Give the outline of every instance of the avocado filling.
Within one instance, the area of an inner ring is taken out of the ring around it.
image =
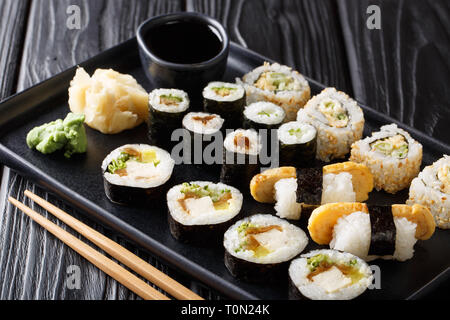
[[[388,138],[378,140],[371,144],[372,151],[376,151],[381,153],[386,156],[390,156],[398,159],[402,159],[406,157],[408,153],[408,144],[406,140],[402,135],[399,134]]]
[[[319,107],[319,111],[324,115],[331,126],[338,128],[342,128],[348,126],[349,118],[347,112],[340,102],[334,99],[326,99],[320,103]]]
[[[241,241],[239,247],[235,249],[236,253],[244,250],[248,250],[253,251],[254,257],[259,258],[266,256],[273,251],[260,243],[257,238],[257,235],[263,234],[268,232],[272,230],[276,230],[282,232],[283,230],[281,226],[277,225],[272,225],[260,227],[249,222],[244,222],[237,228]]]
[[[156,168],[160,164],[160,160],[158,160],[157,156],[155,151],[150,149],[141,151],[131,148],[125,148],[115,160],[114,158],[108,166],[108,172],[112,174],[117,174],[121,176],[126,176],[127,174],[126,167],[127,169],[127,162],[131,160],[141,163],[152,163]]]
[[[183,100],[181,97],[170,94],[168,95],[161,95],[160,98],[160,103],[169,106],[176,105],[180,104]]]
[[[343,275],[351,280],[351,284],[354,284],[360,281],[364,276],[364,274],[360,272],[358,267],[358,263],[356,259],[352,259],[348,261],[333,261],[329,256],[322,254],[317,255],[307,259],[307,265],[310,271],[307,277],[310,281],[314,281],[315,277],[320,274],[328,271],[334,267],[338,269]]]
[[[231,190],[227,189],[213,188],[207,185],[202,187],[197,184],[193,183],[184,183],[180,192],[184,194],[184,198],[178,200],[180,204],[184,211],[188,212],[185,201],[188,199],[199,199],[205,197],[209,197],[213,203],[214,209],[217,210],[225,210],[229,208],[229,202],[232,198]]]
[[[262,90],[275,91],[273,92],[282,91],[295,91],[300,90],[300,83],[293,77],[284,73],[272,72],[265,72],[260,75],[258,79],[254,84],[254,86]]]
[[[223,97],[229,96],[231,93],[237,90],[236,88],[223,86],[221,87],[214,87],[210,89],[216,93],[214,94],[219,95]]]

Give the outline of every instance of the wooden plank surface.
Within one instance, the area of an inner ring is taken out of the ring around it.
[[[448,125],[450,117],[450,92],[448,88],[450,69],[450,1],[422,0],[392,1],[383,0],[339,0],[338,4],[345,40],[355,97],[360,101],[405,123],[450,144],[450,129]],[[365,26],[369,16],[366,12],[369,5],[376,5],[380,8],[381,28],[371,30]]]
[[[5,98],[14,93],[19,69],[19,66],[22,55],[24,32],[28,16],[29,0],[20,0],[18,1],[0,1],[0,15],[2,18],[0,21],[0,43],[2,44],[0,47],[0,100]]]
[[[226,26],[233,40],[275,60],[294,67],[309,77],[354,95],[361,101],[439,138],[448,138],[448,131],[444,125],[449,116],[447,81],[425,81],[432,78],[448,80],[449,32],[448,2],[429,0],[411,7],[406,5],[406,1],[398,1],[320,0],[285,0],[281,1],[259,0],[170,0],[98,0],[92,1],[70,0],[34,0],[30,6],[26,0],[1,0],[0,13],[8,12],[8,23],[1,20],[0,39],[16,44],[1,47],[0,68],[2,76],[0,84],[0,98],[10,94],[15,90],[22,90],[133,36],[140,22],[153,15],[184,10],[203,12],[216,18]],[[0,206],[0,299],[137,299],[135,295],[105,275],[8,205]],[[154,265],[187,285],[189,281],[182,275],[113,233],[92,222],[16,173],[12,172],[2,179],[7,182],[7,194],[23,200],[22,192],[27,188],[52,202],[126,247]],[[389,28],[371,33],[365,28],[366,7],[378,1],[382,10],[383,24]],[[81,30],[68,30],[66,26],[68,5],[78,5],[81,10]],[[69,289],[66,284],[69,266],[79,266],[81,273],[81,289]],[[193,281],[194,291],[207,298],[215,299],[221,297]],[[418,20],[424,18],[427,26],[423,31]],[[431,16],[421,17],[419,12],[429,10]],[[427,106],[433,110],[433,116],[427,118]],[[396,20],[397,8],[403,8],[402,14]],[[33,206],[34,211],[43,212],[39,207]],[[342,30],[349,36],[344,40]],[[437,60],[436,64],[430,63],[431,58]],[[402,46],[397,46],[395,41],[401,41]]]
[[[167,12],[180,11],[181,3],[177,1],[105,1],[42,0],[32,2],[25,39],[24,49],[17,89],[20,91],[133,36],[138,25],[149,17]],[[34,223],[10,205],[6,205],[0,216],[0,299],[137,299],[136,295],[101,272]],[[111,231],[107,230],[87,219],[16,173],[10,172],[7,194],[30,203],[23,196],[23,191],[29,188],[86,223],[115,240],[158,268],[188,285],[188,281],[153,257],[131,245]],[[66,29],[67,9],[68,5],[77,5],[81,8],[82,26],[80,30],[70,30]],[[80,269],[80,289],[70,289],[66,282],[71,276],[71,265]],[[206,294],[200,286],[193,289],[203,295]],[[33,206],[34,210],[45,213],[39,206]],[[57,222],[50,214],[50,220]]]
[[[333,86],[352,95],[352,90],[337,10],[336,1],[326,0],[285,0],[281,1],[261,0],[228,0],[220,1],[198,0],[187,0],[187,11],[195,11],[207,14],[215,18],[226,26],[232,40],[274,60],[295,68],[305,75],[310,77],[329,86]]]

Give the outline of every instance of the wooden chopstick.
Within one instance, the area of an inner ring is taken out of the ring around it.
[[[203,298],[193,292],[165,274],[120,245],[105,236],[97,231],[89,227],[57,207],[36,195],[27,189],[24,194],[30,198],[56,217],[72,228],[113,257],[169,294],[178,299],[187,300],[203,300]]]
[[[101,270],[131,290],[144,299],[151,300],[170,300],[169,298],[152,287],[110,259],[101,254],[96,250],[69,233],[20,202],[10,196],[8,199],[11,203],[22,211],[33,220],[74,250]]]

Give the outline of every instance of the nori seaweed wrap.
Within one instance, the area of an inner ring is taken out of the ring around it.
[[[190,160],[192,164],[199,165],[204,165],[203,168],[215,171],[220,171],[220,164],[215,161],[217,158],[215,153],[211,154],[212,159],[205,159],[204,154],[205,148],[218,139],[222,140],[222,128],[225,120],[218,115],[200,112],[189,112],[183,119],[182,123],[190,138]],[[207,161],[214,161],[212,164]],[[216,155],[218,156],[222,157],[222,155]]]
[[[203,92],[204,104],[204,111],[208,113],[218,114],[225,119],[225,128],[232,129],[236,129],[242,127],[242,115],[246,102],[246,97],[244,88],[241,86],[233,83],[219,82],[210,82]]]
[[[190,102],[187,93],[181,90],[175,89],[156,89],[151,92],[149,96],[149,129],[148,136],[152,144],[169,149],[174,144],[171,140],[171,136],[173,131],[182,127],[182,121],[188,110]]]
[[[309,124],[298,122],[290,122],[285,124],[284,124],[278,129],[279,151],[280,166],[293,166],[299,168],[306,168],[314,166],[317,144],[317,132],[315,128]]]
[[[297,170],[297,203],[304,203],[310,205],[321,205],[322,198],[323,178],[323,168],[305,168],[303,169]]]
[[[388,255],[393,255],[395,251],[396,232],[396,228],[392,212],[391,206],[386,206],[368,205],[371,229],[371,240],[369,250],[369,255],[383,256]]]
[[[167,182],[171,177],[175,162],[165,150],[152,146],[140,144],[142,145],[125,145],[114,150],[105,158],[102,164],[102,171],[104,179],[104,184],[106,196],[113,202],[122,204],[159,206],[161,203],[161,197],[168,189]]]
[[[244,194],[248,194],[250,182],[254,175],[258,174],[260,169],[259,159],[259,155],[261,148],[261,144],[257,132],[253,130],[245,130],[239,129],[228,134],[224,142],[222,167],[220,176],[220,180],[222,183],[230,185],[238,189]]]
[[[252,282],[263,282],[279,280],[286,272],[290,260],[300,254],[306,246],[308,242],[308,237],[301,229],[285,220],[269,215],[258,214],[243,219],[235,223],[225,232],[224,239],[225,256],[224,259],[225,264],[230,273],[236,278]]]
[[[239,219],[239,214],[242,206],[243,198],[242,194],[237,189],[221,183],[216,184],[211,182],[196,181],[198,182],[185,183],[172,187],[167,194],[167,200],[169,213],[168,218],[170,231],[173,237],[179,241],[188,243],[203,244],[217,244],[222,238],[225,231],[235,222]]]

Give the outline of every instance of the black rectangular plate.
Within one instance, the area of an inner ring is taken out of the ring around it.
[[[0,105],[0,160],[11,168],[22,173],[75,206],[91,218],[119,232],[169,263],[217,290],[226,296],[236,299],[287,299],[287,279],[276,284],[251,284],[235,280],[223,265],[223,247],[204,248],[179,243],[171,237],[168,229],[167,212],[114,205],[105,196],[100,166],[103,159],[112,149],[128,143],[147,143],[146,125],[115,135],[104,135],[87,127],[88,149],[86,155],[76,155],[69,161],[60,154],[46,156],[28,148],[25,139],[27,132],[35,126],[63,117],[68,113],[68,87],[75,73],[76,66],[4,101]],[[367,290],[361,298],[368,299],[403,299],[417,297],[433,288],[436,284],[449,279],[450,247],[450,235],[448,231],[438,230],[430,240],[416,243],[414,258],[406,262],[384,261],[374,261],[381,268],[381,290]],[[122,73],[132,74],[148,92],[152,89],[141,68],[136,40],[131,39],[81,64],[90,74],[97,68],[112,68]],[[232,43],[225,80],[231,81],[263,63],[270,60]],[[402,127],[410,132],[424,147],[424,165],[431,163],[445,154],[450,154],[450,147],[414,129],[398,123]],[[174,176],[177,183],[192,180],[208,180],[217,181],[218,177],[210,176],[192,166],[175,167]],[[362,105],[366,118],[365,135],[385,124],[396,121]],[[407,197],[407,189],[395,195],[389,195],[382,192],[373,192],[369,202],[381,204],[404,203]],[[260,204],[248,197],[244,202],[243,212],[247,215],[258,213],[274,213],[273,206]],[[319,92],[325,87],[309,78],[313,95]],[[310,240],[305,252],[319,247]],[[299,224],[305,230],[305,221]]]

